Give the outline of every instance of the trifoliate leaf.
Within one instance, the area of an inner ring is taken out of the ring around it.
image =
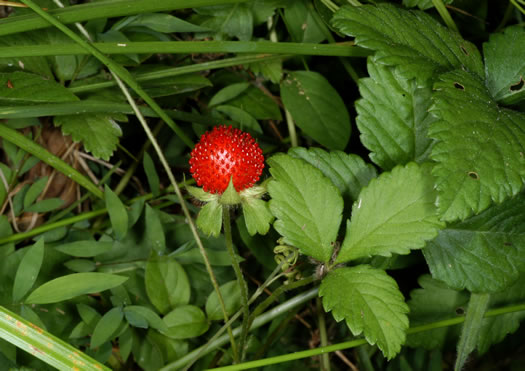
[[[514,333],[518,328],[521,322],[525,317],[525,312],[521,311],[519,312],[509,313],[483,319],[482,326],[478,337],[477,348],[479,354],[485,353],[491,345],[502,341],[507,334]],[[507,289],[497,293],[491,294],[489,306],[492,308],[499,308],[513,304],[521,304],[525,299],[525,275],[521,275],[517,282]]]
[[[308,149],[301,147],[294,147],[288,153],[293,157],[302,159],[306,161],[323,172],[324,175],[329,178],[338,189],[345,200],[352,201],[356,200],[362,188],[366,186],[370,180],[377,176],[377,172],[373,166],[364,162],[358,155],[351,154],[347,154],[341,151],[332,151],[328,152],[321,149],[313,147]]]
[[[395,73],[393,68],[385,66],[377,62],[377,58],[373,57],[368,59],[368,68],[369,78],[363,78],[359,80],[359,88],[362,98],[356,101],[356,110],[358,114],[356,122],[360,132],[361,143],[371,151],[370,159],[382,168],[387,170],[397,165],[413,161],[420,163],[425,161],[429,155],[431,146],[433,141],[427,137],[427,131],[430,124],[437,119],[428,112],[431,102],[432,87],[430,81],[417,84],[414,79],[408,80]]]
[[[399,71],[406,77],[417,77],[424,81],[436,71],[445,71],[454,69],[463,68],[476,74],[481,77],[484,71],[480,55],[475,45],[462,39],[458,33],[449,29],[427,14],[421,11],[410,11],[402,9],[391,4],[382,3],[377,5],[349,6],[341,7],[334,15],[332,22],[333,26],[345,35],[354,36],[357,45],[377,51],[378,61],[384,64],[397,66]]]
[[[203,206],[199,213],[197,218],[196,223],[199,229],[206,235],[215,237],[219,236],[221,230],[222,224],[222,205],[216,200],[212,200]]]
[[[329,273],[323,280],[320,287],[319,294],[322,298],[324,309],[332,312],[336,321],[345,320],[352,333],[356,336],[362,333],[370,344],[376,344],[388,359],[393,358],[400,350],[405,341],[405,334],[408,327],[408,320],[407,316],[408,308],[400,291],[395,281],[382,270],[373,268],[367,265],[361,265],[353,267],[337,269]]]
[[[316,72],[308,71],[296,71],[288,74],[281,84],[280,90],[283,103],[292,116],[296,125],[317,142],[331,149],[343,150],[346,146],[350,137],[351,128],[349,115],[343,100],[338,93],[322,75]]]
[[[362,190],[357,201],[353,205],[351,221],[347,223],[347,232],[336,262],[341,263],[364,257],[371,257],[375,255],[390,256],[394,253],[399,254],[408,254],[411,249],[419,249],[424,247],[426,241],[434,238],[442,225],[438,219],[435,206],[436,195],[428,164],[420,166],[414,163],[397,167],[389,173],[384,173],[378,178],[371,180],[368,186]]]
[[[269,202],[270,210],[277,219],[274,224],[275,229],[284,237],[283,244],[295,246],[303,253],[316,259],[325,262],[330,260],[340,223],[342,218],[343,202],[338,190],[329,179],[324,176],[321,171],[304,161],[284,154],[280,154],[270,158],[267,162],[270,166],[270,172],[274,179],[268,183],[268,191],[271,197]]]
[[[438,207],[441,218],[448,222],[462,220],[487,208],[494,202],[500,203],[518,193],[523,187],[525,179],[525,114],[515,111],[498,107],[486,88],[482,80],[465,71],[457,70],[440,76],[440,82],[435,84],[433,113],[440,119],[431,125],[428,135],[438,140],[432,149],[431,158],[439,163],[433,168],[433,175],[437,176],[436,185],[439,194]]]
[[[521,272],[525,272],[525,196],[520,196],[495,206],[463,222],[450,225],[440,231],[437,238],[429,243],[423,252],[433,277],[446,283],[451,287],[458,289],[467,289],[473,292],[496,292],[504,289],[517,280]]]
[[[464,313],[469,297],[466,292],[453,290],[443,283],[434,279],[429,275],[419,277],[418,282],[421,288],[411,291],[410,295],[411,299],[407,303],[410,309],[409,315],[411,327],[422,325],[437,321],[454,318],[456,315]],[[444,327],[408,335],[407,340],[407,345],[416,348],[421,347],[428,350],[442,347],[445,343],[447,336],[452,335],[459,335],[458,328],[452,327]]]
[[[525,30],[519,26],[513,26],[507,28],[504,33],[495,33],[491,34],[489,41],[483,44],[483,48],[485,60],[486,72],[486,85],[492,96],[498,101],[504,104],[513,104],[523,100],[525,97],[525,51],[523,48],[525,41]]]
[[[108,161],[112,154],[115,150],[119,141],[119,137],[123,134],[120,126],[114,121],[112,117],[104,114],[81,114],[75,115],[55,116],[54,121],[55,126],[60,126],[63,133],[72,136],[73,140],[77,142],[81,142],[86,150],[91,152],[94,156]]]

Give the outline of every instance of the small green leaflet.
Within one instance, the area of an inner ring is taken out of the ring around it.
[[[323,305],[326,311],[331,311],[336,321],[345,320],[353,335],[357,336],[363,333],[367,341],[372,345],[376,344],[388,359],[393,358],[400,350],[404,343],[409,322],[407,317],[408,307],[405,303],[403,296],[394,280],[383,270],[373,268],[367,265],[360,265],[349,268],[340,268],[330,272],[322,281],[319,291],[319,296],[322,297]]]
[[[13,288],[13,294],[12,296],[13,302],[18,302],[31,288],[35,282],[40,271],[44,256],[44,239],[40,238],[34,245],[26,248],[26,252],[21,261],[18,267],[14,281]]]
[[[267,202],[260,199],[244,198],[242,202],[243,213],[248,233],[252,236],[258,233],[264,236],[269,230],[270,224],[273,220],[273,215],[270,213]]]
[[[525,196],[520,195],[499,205],[495,205],[480,214],[465,221],[449,225],[444,229],[440,231],[437,238],[429,243],[423,251],[424,255],[433,277],[442,281],[455,289],[467,289],[473,292],[497,292],[505,289],[518,279],[520,273],[525,272]]]
[[[198,32],[209,31],[209,29],[194,25],[190,23],[169,14],[161,13],[145,13],[125,18],[121,23],[118,23],[112,28],[118,31],[126,28],[131,29],[139,27],[143,27],[151,29],[151,30],[163,33],[188,32]]]
[[[346,146],[350,137],[351,130],[350,119],[346,106],[336,90],[331,85],[321,74],[311,71],[295,71],[288,74],[282,82],[280,87],[283,104],[293,117],[295,124],[314,140],[328,148],[343,150]]]
[[[128,229],[128,216],[127,211],[124,205],[118,196],[105,184],[105,193],[104,191],[106,205],[109,215],[112,227],[115,235],[118,240],[122,240],[126,236]]]
[[[97,293],[120,285],[129,279],[126,277],[110,274],[89,272],[91,273],[77,273],[63,276],[49,281],[40,286],[31,293],[25,301],[25,303],[32,304],[44,304],[60,302],[85,294]]]
[[[274,223],[274,227],[284,238],[283,243],[297,247],[302,253],[324,262],[328,262],[331,258],[338,231],[342,218],[343,200],[338,190],[328,178],[323,175],[321,171],[304,161],[284,154],[278,154],[267,160],[273,179],[268,185],[268,191],[271,197],[269,202],[270,210],[277,219]]]
[[[521,27],[517,25],[506,28],[504,33],[494,33],[490,35],[489,41],[483,44],[483,48],[485,60],[486,72],[486,85],[492,96],[499,102],[503,104],[514,104],[520,102],[525,98],[525,51],[523,47],[525,43],[525,30]]]
[[[121,307],[115,307],[108,311],[99,321],[96,326],[94,330],[91,338],[90,349],[94,349],[100,346],[105,342],[111,340],[113,335],[121,324],[123,317],[123,312]]]
[[[482,80],[460,69],[440,76],[440,81],[433,86],[436,91],[433,95],[434,105],[431,112],[440,118],[430,126],[429,136],[439,141],[432,148],[431,158],[437,162],[433,170],[439,195],[438,208],[442,220],[449,222],[462,220],[487,208],[494,202],[500,203],[522,191],[525,179],[525,114],[520,112],[498,107],[489,93]]]
[[[417,83],[414,79],[408,80],[395,73],[392,67],[385,66],[378,62],[376,57],[369,57],[367,67],[370,77],[359,79],[359,88],[362,98],[356,101],[356,110],[358,114],[356,122],[359,129],[361,142],[371,151],[370,159],[383,169],[388,170],[399,164],[404,164],[411,161],[422,162],[426,160],[430,153],[430,149],[433,141],[427,137],[428,126],[437,119],[428,112],[431,104],[432,85],[430,81]]]
[[[202,232],[208,236],[219,237],[222,226],[222,219],[223,213],[222,205],[216,200],[211,200],[203,206],[199,212],[196,222],[197,225]]]
[[[410,163],[404,167],[398,166],[389,173],[384,173],[378,178],[373,179],[366,188],[362,190],[357,201],[353,204],[352,219],[347,224],[346,235],[336,262],[341,263],[360,258],[378,255],[390,257],[392,253],[401,254],[408,254],[411,249],[419,249],[425,246],[426,241],[433,239],[442,225],[438,219],[435,206],[436,195],[433,185],[433,180],[430,174],[430,165],[426,164],[421,166],[414,163]]]
[[[145,328],[149,327],[153,328],[162,332],[166,332],[168,329],[167,327],[158,314],[148,307],[136,305],[129,305],[124,308],[124,314],[128,321],[131,317],[140,318],[145,322]]]
[[[54,122],[55,126],[59,126],[64,134],[71,135],[74,141],[81,142],[86,150],[90,152],[96,157],[105,160],[109,159],[117,147],[122,131],[120,127],[110,114],[80,114],[76,115],[54,116]]]
[[[209,324],[203,311],[198,307],[191,305],[184,305],[176,308],[165,316],[162,318],[168,329],[165,333],[165,335],[173,339],[183,339],[196,337],[201,335],[208,330]]]
[[[241,307],[241,293],[239,285],[237,281],[230,281],[218,287],[224,302],[227,315],[231,315]],[[225,319],[224,318],[218,298],[217,292],[213,291],[208,297],[205,307],[206,313],[209,320],[216,320],[220,321]]]
[[[463,68],[476,74],[481,77],[485,74],[480,54],[475,45],[462,39],[459,34],[445,27],[432,17],[421,11],[409,11],[390,4],[382,3],[377,5],[349,6],[343,6],[334,14],[332,25],[342,33],[354,37],[357,45],[377,51],[376,56],[381,63],[394,66],[407,78],[416,77],[420,80],[425,81],[436,71],[444,71],[459,68]]]

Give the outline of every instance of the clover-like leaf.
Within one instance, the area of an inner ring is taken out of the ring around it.
[[[430,165],[426,164],[421,166],[414,163],[410,163],[404,167],[399,166],[371,181],[367,187],[362,190],[357,201],[353,204],[352,219],[348,223],[346,235],[336,262],[341,263],[364,257],[370,257],[376,255],[389,256],[393,253],[402,254],[408,254],[411,249],[419,249],[425,246],[426,241],[435,237],[442,224],[438,219],[435,206],[436,193],[433,187],[433,180],[430,173]]]
[[[525,179],[525,114],[520,112],[499,107],[490,95],[483,81],[476,76],[460,70],[440,75],[440,81],[435,84],[434,104],[432,111],[440,119],[431,125],[428,135],[438,140],[432,149],[431,158],[438,163],[433,170],[439,195],[438,208],[442,219],[448,222],[462,220],[487,208],[494,202],[500,203],[518,193],[523,187]]]
[[[274,224],[275,229],[284,237],[283,243],[297,247],[303,253],[326,263],[330,260],[342,217],[343,201],[338,189],[332,183],[321,171],[304,161],[284,154],[280,154],[270,158],[267,162],[270,166],[270,172],[274,179],[268,183],[268,191],[271,197],[269,202],[270,210],[277,219]]]
[[[356,336],[362,333],[370,344],[376,344],[388,359],[393,358],[400,350],[405,341],[408,324],[408,308],[395,280],[388,276],[384,270],[376,269],[366,265],[361,265],[349,268],[340,268],[330,272],[322,281],[319,294],[322,298],[323,305],[326,311],[332,311],[334,318],[338,321],[345,320],[352,333]]]

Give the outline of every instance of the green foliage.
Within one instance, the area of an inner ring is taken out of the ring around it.
[[[226,309],[226,314],[229,315],[233,314],[237,310],[238,310],[241,304],[241,291],[239,285],[237,281],[230,281],[220,286],[220,292],[223,298]],[[219,302],[218,295],[214,290],[209,296],[206,302],[205,308],[208,319],[214,321],[219,321],[224,319]]]
[[[44,256],[44,239],[39,239],[33,246],[26,248],[26,252],[18,267],[13,286],[13,301],[18,302],[32,287],[36,280],[41,267]]]

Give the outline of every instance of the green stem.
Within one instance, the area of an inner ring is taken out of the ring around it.
[[[478,336],[482,326],[482,321],[489,303],[490,298],[490,294],[483,294],[471,293],[464,324],[463,325],[461,335],[458,343],[457,350],[458,354],[454,368],[455,371],[460,371],[463,367],[469,355],[475,348],[478,340]]]
[[[325,313],[321,303],[321,298],[317,296],[316,301],[316,305],[320,334],[321,346],[324,347],[328,345],[328,340],[326,328]],[[330,354],[326,353],[321,354],[321,359],[322,371],[331,371],[330,364]]]
[[[457,32],[459,32],[459,31],[456,25],[447,9],[442,0],[432,0],[432,2],[434,6],[440,15],[447,26],[448,27],[453,30]]]
[[[294,360],[317,356],[324,353],[358,347],[367,343],[366,339],[358,339],[350,341],[309,350],[292,353],[280,356],[274,357],[223,367],[216,368],[215,370],[225,371],[240,370],[248,369],[286,362]],[[425,325],[417,326],[409,329],[406,334],[418,333],[438,328],[447,327],[465,322],[465,316],[435,322]],[[488,311],[486,312],[485,317],[491,317],[521,311],[525,311],[525,303]]]
[[[20,0],[41,17],[64,33],[88,53],[92,54],[96,58],[110,69],[110,71],[124,81],[150,106],[183,141],[188,147],[193,148],[193,141],[188,137],[162,109],[143,89],[136,81],[129,71],[106,56],[99,50],[91,44],[85,41],[70,29],[55,18],[41,9],[38,5],[31,0]]]
[[[289,134],[290,139],[291,147],[297,147],[298,145],[298,140],[295,125],[292,117],[288,110],[285,109],[285,116]]]
[[[233,242],[231,228],[230,209],[228,205],[223,205],[223,224],[226,247],[229,254],[239,287],[241,295],[241,302],[243,314],[242,329],[238,344],[240,360],[242,360],[244,356],[244,345],[249,329],[248,324],[249,316],[248,289],[246,281],[242,273]],[[235,363],[239,363],[237,359]]]
[[[253,322],[250,328],[250,331],[256,329],[297,307],[307,302],[318,295],[318,288],[314,288],[300,294],[289,300],[273,308],[267,312],[257,317]],[[167,371],[178,370],[192,360],[196,354],[200,353],[202,347],[199,347],[176,361],[163,367],[158,371]],[[207,354],[219,348],[228,342],[228,336],[222,336],[212,343],[203,354]],[[241,327],[238,327],[233,330],[234,336],[238,336],[241,332]],[[236,366],[247,364],[245,362]]]

